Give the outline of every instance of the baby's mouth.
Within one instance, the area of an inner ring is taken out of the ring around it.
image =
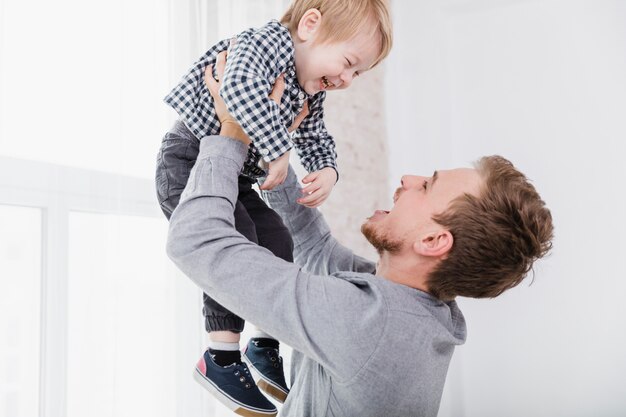
[[[324,76],[320,79],[322,80],[322,84],[325,90],[329,88],[334,87],[334,84],[329,81],[326,76]]]

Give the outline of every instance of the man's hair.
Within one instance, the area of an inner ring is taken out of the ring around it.
[[[455,199],[445,211],[433,217],[435,221],[449,230],[454,239],[450,252],[429,275],[427,286],[432,294],[444,301],[460,296],[476,298],[495,297],[520,283],[532,268],[534,261],[546,255],[552,247],[553,227],[551,214],[537,192],[524,175],[515,168],[511,162],[500,156],[490,156],[480,159],[475,165],[484,182],[478,196],[466,194]]]
[[[387,0],[294,0],[280,21],[293,33],[297,30],[299,22],[308,9],[317,9],[323,17],[317,41],[322,43],[327,42],[339,42],[349,40],[363,29],[379,32],[381,41],[381,49],[372,67],[381,62],[390,52],[392,45],[392,27]],[[373,29],[368,25],[372,22],[376,25]]]

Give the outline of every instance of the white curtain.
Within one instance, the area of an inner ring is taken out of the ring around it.
[[[291,1],[288,0],[169,0],[169,18],[173,33],[170,45],[174,68],[180,68],[180,72],[184,72],[187,68],[189,61],[194,61],[213,44],[220,40],[233,35],[249,27],[258,27],[272,19],[279,19]]]
[[[0,0],[0,216],[0,305],[0,417],[49,417],[150,415],[166,417],[207,415],[189,373],[201,344],[200,296],[197,289],[171,265],[164,253],[167,224],[156,203],[153,179],[155,157],[161,138],[174,117],[161,99],[173,82],[175,26],[170,18],[176,4],[167,0],[115,0],[99,3],[71,0],[43,1]]]
[[[98,3],[75,0],[0,0],[0,217],[0,358],[0,417],[74,417],[79,416],[108,417],[134,415],[202,417],[233,415],[192,382],[191,371],[206,344],[201,315],[200,291],[170,264],[164,252],[167,224],[156,203],[153,179],[156,153],[162,136],[177,116],[161,101],[194,61],[216,41],[282,16],[289,0],[113,0]],[[367,209],[349,188],[372,191],[385,185],[379,179],[387,164],[381,156],[381,140],[379,73],[371,78],[364,77],[347,93],[338,93],[328,104],[328,125],[338,142],[342,182],[325,207],[339,228],[339,237],[350,244],[360,221]],[[289,367],[289,349],[282,350]],[[364,127],[357,121],[366,119],[372,122]]]

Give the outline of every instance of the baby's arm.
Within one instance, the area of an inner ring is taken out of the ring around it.
[[[289,164],[289,150],[281,156],[269,163],[269,171],[268,175],[263,183],[260,187],[261,190],[271,190],[278,185],[282,184],[286,180]],[[304,119],[308,116],[309,112],[308,104],[306,101],[302,110],[296,117],[288,130],[290,133],[297,129]],[[284,90],[284,83],[280,84],[282,90]],[[274,88],[276,89],[279,84],[277,83]],[[282,97],[282,91],[280,93]]]
[[[313,172],[304,177],[301,181],[306,185],[302,190],[303,197],[297,200],[298,203],[310,208],[314,208],[318,207],[327,199],[338,179],[337,171],[333,168],[327,167],[317,171]]]
[[[327,132],[323,119],[323,104],[325,97],[325,93],[317,93],[310,102],[310,114],[302,123],[292,139],[302,163],[309,173],[302,181],[307,186],[302,190],[303,196],[297,202],[308,207],[318,207],[327,199],[338,179],[338,174],[336,160],[335,143],[333,138]]]

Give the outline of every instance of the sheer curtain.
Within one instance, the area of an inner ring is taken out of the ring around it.
[[[193,382],[190,371],[206,345],[201,314],[201,292],[170,263],[163,252],[168,226],[156,203],[153,179],[155,158],[162,136],[177,117],[161,100],[195,60],[214,42],[281,16],[289,0],[113,0],[98,3],[75,0],[0,0],[0,290],[0,417],[52,417],[149,415],[154,416],[228,416],[233,415]],[[376,120],[381,112],[372,113],[371,106],[379,106],[379,98],[370,99],[380,87],[365,77],[348,92],[329,101],[328,122],[338,141],[343,183],[373,190],[376,184],[357,185],[386,167],[385,162],[360,158],[364,151],[380,155],[380,145],[353,146],[351,142],[378,135],[376,128],[366,133],[357,120]],[[364,209],[348,188],[335,191],[326,208],[340,227]],[[289,349],[282,349],[289,365]],[[350,244],[350,233],[340,233]]]
[[[168,0],[115,0],[99,3],[71,0],[43,1],[0,0],[0,217],[0,417],[131,416],[205,416],[203,400],[190,377],[190,368],[202,342],[199,291],[171,265],[164,252],[167,224],[156,204],[153,181],[154,161],[161,137],[174,118],[161,99],[180,75],[175,69],[175,40],[181,37],[175,18],[176,3]]]
[[[169,263],[164,252],[167,224],[156,205],[153,182],[154,160],[161,138],[176,116],[161,100],[194,60],[216,40],[279,16],[284,6],[281,2],[182,1],[178,0],[112,0],[101,4],[71,0],[43,1],[0,0],[0,217],[0,413],[0,417],[122,416],[126,415],[177,416],[232,415],[194,384],[190,373],[206,342],[201,319],[200,292]]]
[[[167,0],[114,0],[98,3],[75,0],[33,1],[2,0],[0,91],[0,154],[20,158],[147,178],[151,178],[158,139],[168,124],[168,113],[160,97],[170,84],[169,71],[168,41],[171,32]]]

